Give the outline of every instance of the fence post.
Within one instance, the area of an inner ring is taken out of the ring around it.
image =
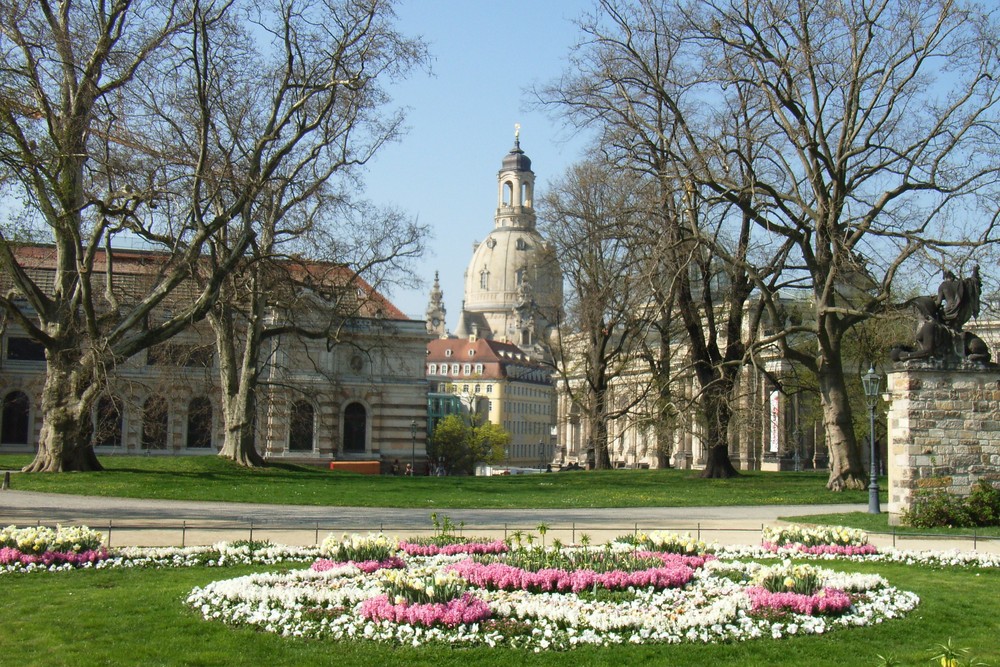
[[[109,519],[108,524],[108,536],[107,545],[109,549],[111,548],[112,544],[112,520]]]
[[[315,531],[314,544],[319,547],[319,541],[318,537],[319,529],[319,522],[317,521],[315,525]]]
[[[575,535],[575,522],[572,522],[572,533],[571,542],[572,544],[576,544]]]
[[[698,522],[697,525],[697,540],[701,542],[701,531],[700,522]]]
[[[253,540],[253,521],[254,520],[250,519],[249,524],[249,540],[252,544]]]
[[[182,548],[186,548],[186,520],[185,520],[183,521],[182,522]]]

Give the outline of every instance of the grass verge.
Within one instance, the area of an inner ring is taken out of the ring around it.
[[[5,664],[50,666],[129,665],[220,665],[253,664],[290,665],[381,665],[398,664],[466,667],[470,665],[702,665],[725,666],[790,665],[833,666],[882,664],[877,655],[892,656],[902,665],[927,664],[933,648],[951,639],[953,646],[971,648],[971,655],[991,665],[1000,661],[1000,572],[993,570],[941,570],[881,564],[831,563],[832,569],[881,573],[896,587],[918,593],[922,603],[908,617],[876,626],[844,630],[822,636],[796,637],[722,645],[626,646],[611,648],[582,648],[563,653],[526,653],[509,649],[455,648],[448,646],[392,647],[363,642],[339,643],[277,637],[272,634],[205,621],[182,603],[191,589],[214,580],[240,576],[253,568],[83,571],[2,576],[4,594],[0,599],[0,618],[4,618],[4,632],[0,634],[0,651]]]
[[[867,502],[867,491],[829,492],[825,487],[827,475],[821,472],[779,473],[748,471],[733,479],[701,479],[695,470],[632,470],[584,471],[501,477],[415,477],[370,476],[338,472],[308,466],[277,464],[261,469],[246,469],[214,456],[182,457],[102,456],[105,472],[57,474],[12,474],[11,487],[20,490],[115,497],[172,499],[305,505],[444,509],[477,508],[485,509],[623,507],[691,507],[696,506],[855,503]],[[17,469],[29,462],[25,456],[0,455],[0,469]]]

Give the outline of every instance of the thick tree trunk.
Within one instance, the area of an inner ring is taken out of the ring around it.
[[[219,453],[220,457],[232,460],[240,465],[248,467],[257,467],[266,465],[266,461],[260,453],[256,446],[255,420],[254,415],[256,401],[251,397],[244,395],[237,394],[237,396],[224,397],[223,401],[224,407],[225,435],[223,445]]]
[[[724,391],[719,381],[705,389],[700,401],[703,422],[706,428],[706,436],[705,443],[708,448],[706,466],[701,475],[702,478],[731,478],[740,475],[732,464],[729,456],[728,429],[732,415],[732,411],[727,399],[729,392]]]
[[[852,415],[843,374],[839,372],[821,372],[818,377],[824,420],[824,425],[830,457],[830,474],[827,485],[829,489],[836,491],[847,489],[864,489],[867,485],[862,460],[854,433]]]
[[[594,468],[600,470],[611,469],[611,464],[608,446],[608,434],[606,410],[606,390],[598,390],[593,394],[594,404],[594,410],[591,416],[591,428],[590,437],[594,452]]]
[[[216,337],[216,346],[219,357],[219,368],[224,420],[224,441],[218,455],[247,467],[266,466],[266,461],[257,448],[256,439],[256,398],[259,357],[261,342],[260,327],[256,325],[260,317],[253,317],[244,330],[237,332],[235,322],[237,318],[230,307],[223,300],[208,317]]]
[[[77,361],[77,355],[57,354],[48,354],[46,376],[41,402],[42,424],[37,452],[33,461],[22,471],[32,472],[98,471],[103,469],[95,454],[92,441],[93,425],[90,409],[97,392],[90,363]]]

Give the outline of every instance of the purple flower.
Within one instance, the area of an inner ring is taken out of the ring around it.
[[[478,542],[451,544],[442,546],[434,545],[423,545],[407,542],[400,542],[399,547],[409,555],[416,556],[454,555],[463,553],[472,555],[483,554],[496,554],[505,553],[509,550],[507,546],[502,540],[497,540],[487,543]]]
[[[578,592],[597,586],[611,590],[623,590],[631,587],[664,589],[684,586],[694,577],[694,571],[691,566],[674,558],[666,558],[663,566],[630,572],[619,570],[601,573],[587,569],[575,570],[571,572],[559,569],[543,569],[534,572],[500,563],[480,564],[469,559],[450,566],[450,570],[457,573],[475,586],[496,590],[524,590],[534,592]],[[678,557],[685,560],[691,557]]]
[[[26,554],[13,547],[2,547],[0,551],[0,565],[13,565],[17,564],[24,565],[34,564],[49,567],[55,565],[69,564],[77,567],[87,563],[96,563],[109,557],[106,549],[90,550],[79,552],[58,552],[48,551],[42,554]]]
[[[808,546],[798,543],[783,545],[779,545],[769,542],[764,542],[763,547],[768,550],[776,553],[780,548],[791,549],[804,553],[816,555],[822,555],[827,554],[847,556],[862,555],[872,555],[878,552],[877,548],[871,544],[859,545],[822,545]]]
[[[849,610],[852,604],[849,596],[842,590],[830,588],[825,588],[812,595],[808,595],[791,592],[785,592],[773,593],[760,586],[747,588],[747,594],[750,598],[752,606],[752,611],[767,609],[778,611],[789,611],[810,616],[819,615],[839,615]]]
[[[405,563],[398,557],[393,556],[379,561],[373,560],[356,562],[352,561],[340,562],[327,559],[319,559],[313,563],[310,567],[313,571],[320,572],[328,571],[338,566],[346,564],[352,564],[364,572],[370,574],[381,569],[401,569],[405,568]]]
[[[386,620],[392,622],[431,627],[439,624],[449,627],[480,622],[491,617],[492,613],[487,603],[469,594],[443,603],[413,604],[393,604],[386,595],[380,595],[363,601],[360,611],[364,617],[373,620]]]

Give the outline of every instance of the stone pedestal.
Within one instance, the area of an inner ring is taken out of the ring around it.
[[[967,495],[978,481],[1000,482],[1000,369],[977,367],[941,368],[909,362],[909,367],[888,372],[887,398],[889,402],[888,423],[889,453],[887,464],[890,524],[898,524],[902,513],[912,507],[917,493],[924,490],[938,489],[960,495]]]

